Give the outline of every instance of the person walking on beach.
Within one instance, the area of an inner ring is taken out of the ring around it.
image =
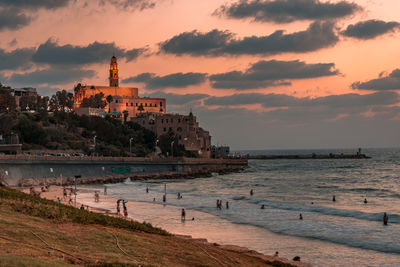
[[[389,218],[387,214],[385,213],[387,212],[384,212],[383,219],[383,225],[387,225],[388,224],[388,220]]]
[[[222,200],[220,200],[219,203],[218,207],[221,211],[222,207]]]
[[[230,202],[226,201],[226,209],[229,209],[229,203]]]
[[[335,194],[334,196],[333,194],[332,201],[332,202],[336,202]]]
[[[83,204],[82,204],[80,208],[80,210],[84,210],[85,208]]]
[[[146,193],[149,193],[149,190],[147,186],[146,189]]]
[[[61,200],[58,196],[57,199],[58,204],[61,204]]]
[[[104,195],[107,195],[107,186],[104,186]]]
[[[68,201],[69,205],[71,205],[73,204],[73,201],[71,195],[70,195],[69,199],[69,203]]]
[[[217,199],[216,202],[216,208],[219,208],[219,199]]]
[[[181,215],[181,220],[182,222],[186,220],[185,219],[186,213],[184,208],[182,208]]]
[[[63,199],[65,200],[67,197],[67,191],[65,187],[63,189]]]
[[[127,218],[128,216],[128,212],[126,206],[124,206],[124,212],[123,210],[124,214],[124,217]]]
[[[252,188],[250,191],[250,195],[253,196],[254,192]]]
[[[99,195],[98,191],[95,191],[94,196],[94,198],[95,202],[99,202]]]
[[[120,215],[120,205],[121,199],[118,199],[117,202],[117,215]]]
[[[129,201],[122,200],[122,204],[125,211],[126,207],[127,209],[126,204],[126,203]]]

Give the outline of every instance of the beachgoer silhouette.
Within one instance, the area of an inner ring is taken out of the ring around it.
[[[226,209],[229,209],[229,203],[230,202],[226,201]]]
[[[63,198],[66,199],[67,197],[67,191],[65,187],[63,189]]]
[[[250,190],[250,195],[252,196],[254,193],[253,189]]]
[[[220,200],[219,203],[218,207],[221,211],[222,207],[222,200]]]
[[[120,205],[121,199],[118,199],[117,202],[117,215],[120,215]]]
[[[299,220],[303,220],[303,217],[301,213],[300,212],[299,219]]]
[[[311,202],[312,206],[314,203],[315,202]]]
[[[128,216],[128,212],[126,206],[124,206],[124,217],[127,218]]]
[[[274,255],[276,257],[278,257],[279,253],[277,250]]]
[[[194,219],[196,218],[192,217],[192,221],[196,220]]]
[[[367,204],[368,202],[366,198],[364,200],[364,204]]]
[[[104,186],[104,195],[107,195],[107,186]]]
[[[164,193],[163,198],[163,202],[166,202],[166,195]]]
[[[383,224],[386,225],[388,224],[388,220],[389,218],[387,214],[385,213],[387,212],[384,212],[383,219]]]
[[[184,221],[185,221],[185,217],[186,213],[184,208],[182,208],[181,215],[181,220]]]
[[[261,205],[261,209],[265,209],[265,205],[263,205],[265,204]]]
[[[61,201],[59,197],[57,197],[57,200],[58,204],[61,204]]]
[[[293,259],[293,261],[300,261],[300,257],[299,256],[295,256]]]
[[[147,186],[146,189],[146,193],[149,193],[149,190]]]
[[[80,208],[80,210],[84,210],[85,209],[83,203]]]
[[[335,194],[334,196],[333,194],[332,201],[335,202],[336,202]]]
[[[154,197],[153,200],[154,203],[156,201]]]
[[[126,203],[129,201],[123,200],[122,199],[122,204],[124,209],[128,208],[126,206]]]

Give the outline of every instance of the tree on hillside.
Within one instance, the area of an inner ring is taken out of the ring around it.
[[[110,105],[113,100],[113,99],[112,95],[108,95],[106,98],[106,100],[108,104],[108,113],[112,112],[111,111]]]
[[[67,109],[72,109],[74,101],[73,100],[73,94],[64,90],[60,91],[57,91],[56,94],[51,97],[50,102],[50,110],[55,111],[63,111],[63,112]]]
[[[10,88],[0,87],[0,112],[8,112],[15,111],[16,107],[16,103],[15,99],[11,94]]]
[[[93,96],[88,97],[90,98],[85,98],[82,100],[81,107],[85,107],[94,108],[103,109],[106,107],[107,103],[104,99],[104,94],[102,93],[100,93]]]

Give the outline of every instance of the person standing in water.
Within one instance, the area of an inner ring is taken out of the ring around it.
[[[146,189],[146,193],[149,193],[149,190],[147,186]]]
[[[364,204],[367,204],[368,202],[366,198],[364,200]]]
[[[250,191],[250,195],[253,196],[254,192],[252,188]]]
[[[336,202],[335,194],[334,196],[333,194],[332,201],[335,202]]]
[[[383,225],[387,225],[388,224],[388,220],[389,218],[387,214],[385,213],[387,212],[384,212],[383,219]]]
[[[226,209],[229,209],[229,203],[230,202],[226,201]]]
[[[181,215],[181,220],[182,222],[186,220],[185,219],[186,213],[184,208],[182,208]]]
[[[300,212],[299,219],[299,220],[303,220],[303,217],[301,213]]]
[[[107,186],[104,186],[104,195],[107,195]]]

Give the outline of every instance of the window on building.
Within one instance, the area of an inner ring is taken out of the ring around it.
[[[166,128],[164,126],[163,131],[166,132]]]
[[[179,140],[183,139],[181,138],[183,137],[179,135]]]
[[[152,107],[152,104],[150,102],[149,106]]]
[[[161,103],[160,101],[160,107],[164,106],[163,105],[162,101]]]
[[[131,101],[131,106],[133,106],[133,103]]]
[[[171,123],[173,123],[173,118],[171,118]]]
[[[115,103],[118,103],[118,100],[115,100]]]
[[[129,105],[127,101],[126,106],[128,106]]]
[[[136,108],[138,105],[138,103],[136,103]]]
[[[178,119],[178,123],[181,123],[181,119]]]
[[[169,127],[169,131],[172,131],[172,129],[173,128]]]
[[[161,119],[161,123],[164,123],[164,119]]]
[[[168,119],[166,119],[166,123],[168,123]]]
[[[157,104],[155,104],[155,107],[157,107]]]
[[[180,127],[178,127],[177,130],[178,132],[182,132],[182,128]]]
[[[145,103],[145,107],[147,107],[147,103]]]
[[[143,120],[143,126],[145,124],[145,120]]]

